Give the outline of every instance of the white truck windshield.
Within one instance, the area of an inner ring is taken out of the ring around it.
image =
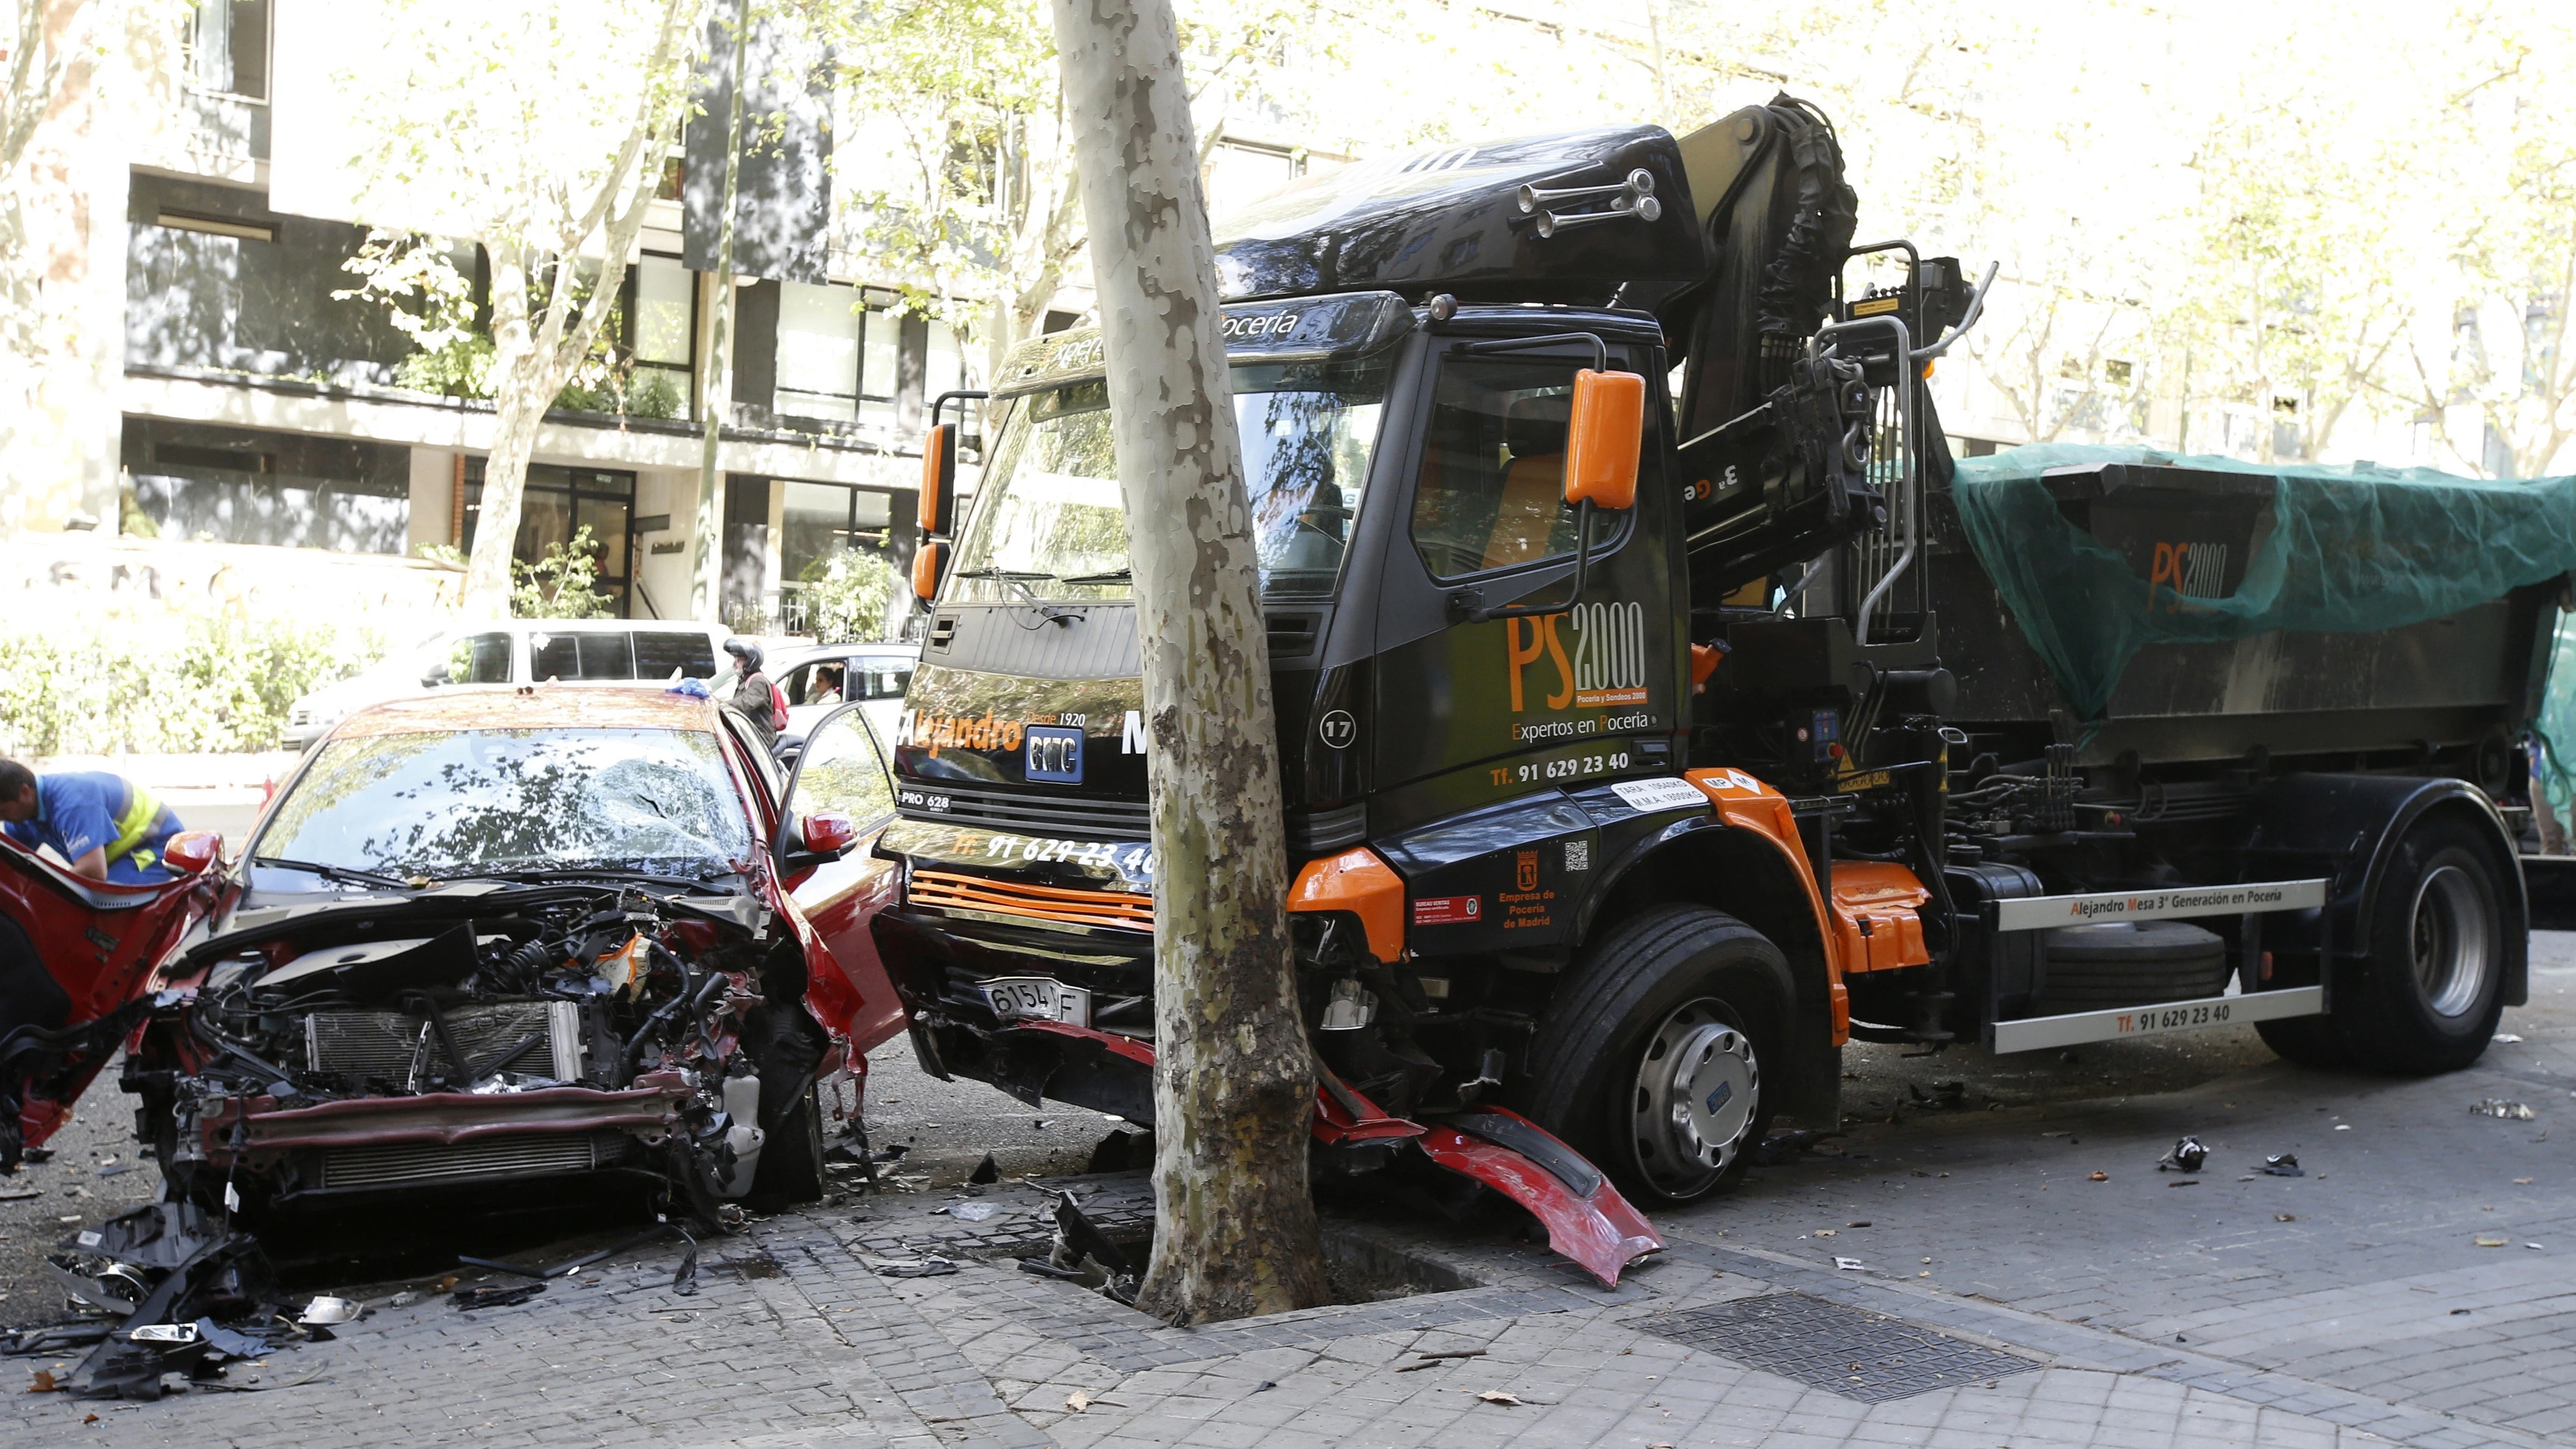
[[[1002,602],[1035,597],[1066,599],[1121,598],[1129,593],[1125,528],[1104,384],[1091,381],[1035,394],[1014,411],[985,476],[956,566],[956,599]],[[1335,584],[1379,431],[1388,369],[1383,359],[1342,363],[1237,365],[1230,376],[1265,597],[1329,595]]]

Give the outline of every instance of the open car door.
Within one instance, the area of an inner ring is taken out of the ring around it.
[[[14,1165],[25,1147],[42,1145],[70,1116],[75,1102],[135,1028],[156,969],[182,934],[211,907],[220,891],[220,838],[199,833],[174,838],[166,857],[177,878],[161,885],[129,886],[90,881],[0,835],[0,1171]]]
[[[872,854],[873,843],[894,817],[893,787],[884,754],[857,704],[843,704],[819,719],[808,733],[781,798],[776,858],[788,895],[822,939],[857,998],[843,1024],[853,1052],[861,1055],[904,1030],[905,1015],[876,949],[869,925],[878,911],[894,903],[900,884],[899,867]]]

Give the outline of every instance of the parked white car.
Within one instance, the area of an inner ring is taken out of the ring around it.
[[[688,677],[713,681],[729,671],[720,647],[730,635],[721,628],[697,623],[602,619],[586,620],[521,619],[441,631],[367,669],[296,700],[283,733],[285,746],[301,751],[358,708],[455,684],[503,684],[553,681],[584,684],[652,682]]]
[[[780,733],[781,755],[793,754],[815,722],[841,702],[862,702],[861,713],[880,741],[891,740],[919,651],[916,645],[882,642],[781,647],[768,655],[764,669],[779,685],[788,702],[788,726]]]

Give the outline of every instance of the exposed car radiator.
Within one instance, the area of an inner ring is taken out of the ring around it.
[[[414,1090],[445,1066],[440,1045],[426,1017],[404,1013],[380,1012],[315,1012],[306,1018],[307,1065],[309,1070],[373,1077]],[[447,1022],[459,1050],[478,1069],[496,1054],[534,1035],[540,1039],[506,1063],[506,1070],[568,1081],[580,1081],[583,1037],[579,1007],[573,1002],[516,1002],[448,1011]]]
[[[507,1137],[454,1144],[406,1143],[328,1149],[322,1155],[320,1188],[329,1190],[473,1178],[527,1176],[589,1171],[600,1161],[592,1135],[556,1133]]]

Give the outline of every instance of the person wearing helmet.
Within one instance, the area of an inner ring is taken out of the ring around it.
[[[747,723],[764,749],[775,750],[778,731],[785,725],[785,709],[782,696],[762,670],[764,658],[761,648],[749,639],[728,639],[723,648],[733,659],[736,671],[733,689],[725,704]]]

